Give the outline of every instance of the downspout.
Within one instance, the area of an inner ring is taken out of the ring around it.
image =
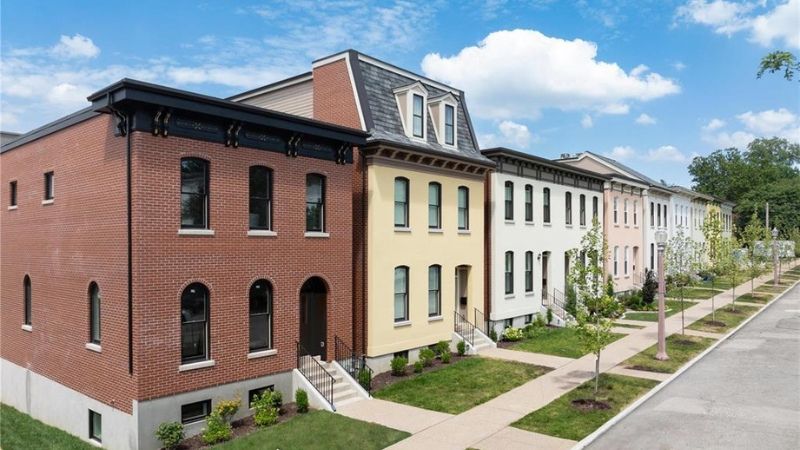
[[[367,319],[366,315],[367,307],[366,309],[367,297],[366,293],[367,285],[366,278],[368,273],[367,262],[367,234],[368,228],[366,223],[368,202],[367,195],[368,191],[367,180],[367,172],[366,157],[362,148],[359,151],[361,162],[362,182],[361,191],[362,211],[361,209],[362,221],[361,219],[363,229],[362,234],[362,269],[361,284],[362,300],[361,304],[362,314],[362,336],[362,353],[366,354],[366,325]]]
[[[133,375],[133,320],[132,315],[133,297],[132,290],[133,286],[132,279],[132,163],[131,159],[132,153],[131,128],[130,117],[126,122],[126,166],[127,212],[127,290],[128,346],[128,367],[129,375]]]

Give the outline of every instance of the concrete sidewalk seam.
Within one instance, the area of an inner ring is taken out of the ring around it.
[[[797,285],[800,284],[800,280],[798,280],[766,304],[761,309],[745,320],[683,366],[669,378],[660,383],[650,391],[638,399],[617,415],[605,423],[591,434],[580,441],[576,445],[572,447],[572,450],[582,450],[639,407],[639,406],[652,397],[676,379],[710,352],[725,341],[736,334],[745,325],[771,307],[774,303]]]

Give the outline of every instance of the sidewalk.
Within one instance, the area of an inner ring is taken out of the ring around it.
[[[363,403],[373,403],[377,400],[363,401],[348,405],[341,412],[347,415],[358,407],[362,413],[352,417],[392,427],[395,419],[387,420],[388,417],[403,416],[403,421],[410,421],[418,425],[405,424],[403,429],[416,428],[418,432],[389,448],[396,449],[408,449],[429,448],[461,450],[470,447],[476,447],[481,449],[518,447],[537,448],[569,448],[574,442],[526,432],[522,433],[508,429],[510,424],[545,405],[593,377],[594,371],[594,355],[587,355],[575,360],[501,349],[496,349],[482,353],[484,356],[550,366],[556,369],[459,415],[431,418],[427,414],[408,413],[407,406],[384,401],[370,409]],[[634,329],[626,336],[608,346],[601,355],[600,368],[602,372],[609,371],[630,357],[655,344],[657,339],[657,323],[637,322],[645,327],[641,329]],[[711,301],[700,300],[697,304],[684,311],[686,326],[711,312]],[[676,314],[666,319],[667,336],[681,331],[681,314]],[[718,308],[733,302],[732,289],[716,295],[715,306]],[[760,285],[772,279],[771,274],[756,278],[755,284]],[[750,285],[749,280],[735,288],[740,296]]]

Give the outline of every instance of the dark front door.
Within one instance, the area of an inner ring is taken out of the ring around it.
[[[301,290],[300,299],[300,343],[310,355],[315,356],[319,355],[324,360],[326,360],[326,312],[327,290],[325,283],[319,278],[315,277],[306,281]]]

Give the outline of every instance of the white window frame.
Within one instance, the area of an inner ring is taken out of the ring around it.
[[[428,107],[431,113],[436,112],[433,116],[434,133],[438,143],[444,147],[454,149],[458,147],[458,100],[453,94],[448,92],[448,93],[433,99],[428,103]],[[453,143],[449,145],[446,141],[446,107],[449,106],[453,108]]]
[[[398,88],[394,90],[395,97],[403,126],[406,136],[410,139],[419,142],[425,142],[427,139],[427,121],[429,112],[427,106],[429,92],[421,82],[417,81],[409,85]],[[422,121],[422,137],[414,136],[413,127],[413,103],[414,95],[422,96]]]

